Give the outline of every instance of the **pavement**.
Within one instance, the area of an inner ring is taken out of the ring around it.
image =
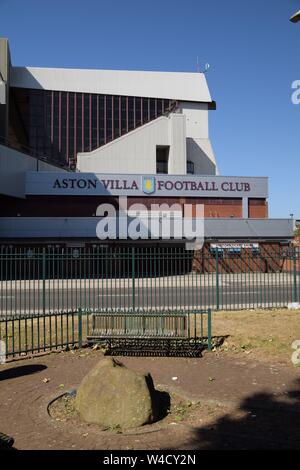
[[[103,356],[99,351],[81,350],[81,351],[47,355],[10,363],[0,366],[0,413],[1,431],[13,437],[16,449],[200,449],[288,449],[300,449],[299,421],[300,415],[300,374],[298,368],[274,361],[263,362],[244,354],[231,354],[205,353],[202,358],[126,357],[120,359],[129,367],[139,372],[150,371],[156,386],[194,402],[200,402],[201,407],[191,424],[172,422],[167,426],[162,423],[151,432],[141,429],[140,433],[118,434],[99,432],[91,427],[81,428],[51,419],[47,412],[47,406],[52,399],[70,388],[77,387],[84,376]]]

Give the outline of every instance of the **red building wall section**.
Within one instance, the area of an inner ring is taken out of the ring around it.
[[[101,203],[111,203],[118,209],[118,197],[74,196],[34,196],[23,199],[11,198],[13,197],[0,196],[0,217],[14,217],[18,216],[25,217],[88,217],[95,216],[97,208]],[[180,198],[128,197],[128,207],[133,204],[144,204],[149,210],[152,204],[166,204],[170,205],[177,204],[183,205],[188,204],[194,205],[192,213],[194,217],[196,214],[196,204],[204,204],[204,216],[208,218],[212,217],[219,218],[242,218],[242,199],[234,198],[186,198],[182,197]],[[249,199],[249,218],[268,218],[268,210],[267,201],[263,199]]]
[[[268,204],[266,200],[262,199],[249,199],[248,204],[249,218],[268,218]]]
[[[226,250],[221,254],[218,255],[218,270],[219,274],[260,272],[263,273],[272,273],[289,272],[293,263],[292,259],[291,245],[282,245],[277,242],[259,242],[259,251],[256,253],[249,249],[242,249],[240,253],[232,254]],[[217,258],[210,250],[210,244],[206,243],[201,251],[194,251],[193,265],[192,270],[199,273],[216,273]]]

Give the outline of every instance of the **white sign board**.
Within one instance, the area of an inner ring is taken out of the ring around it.
[[[153,175],[116,175],[88,173],[34,172],[27,172],[26,177],[26,195],[54,195],[127,196],[143,196],[170,197],[179,196],[194,197],[251,198],[268,198],[268,178],[262,177],[241,177],[207,176]]]

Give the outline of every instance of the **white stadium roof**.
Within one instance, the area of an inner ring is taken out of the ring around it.
[[[157,98],[174,99],[184,101],[200,102],[211,103],[212,101],[204,73],[168,72],[138,71],[108,70],[67,69],[57,68],[15,67],[11,67],[10,82],[10,86],[14,87],[60,91],[81,92],[90,93]]]

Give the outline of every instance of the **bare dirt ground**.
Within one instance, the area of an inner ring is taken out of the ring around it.
[[[86,373],[95,363],[103,358],[103,352],[86,349],[57,353],[33,358],[10,362],[0,367],[0,431],[14,437],[16,449],[181,449],[300,449],[300,368],[291,363],[291,343],[300,337],[300,313],[283,311],[257,312],[215,313],[213,321],[213,332],[222,344],[211,353],[205,352],[202,358],[132,357],[118,358],[136,371],[149,371],[159,389],[166,390],[178,397],[171,413],[166,419],[155,424],[126,432],[101,431],[92,426],[74,424],[57,416],[48,416],[47,407],[52,399],[72,388],[76,388]]]

